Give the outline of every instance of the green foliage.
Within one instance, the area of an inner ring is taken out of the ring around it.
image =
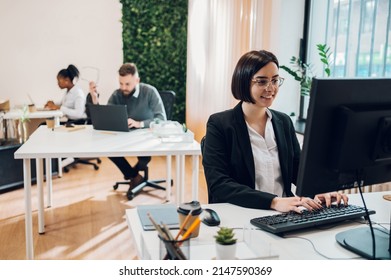
[[[312,71],[312,65],[304,63],[298,57],[292,56],[290,63],[292,66],[292,68],[289,67],[281,64],[280,68],[284,70],[289,74],[293,76],[296,81],[299,81],[301,88],[300,86],[301,91],[301,95],[309,95],[312,81],[313,74]]]
[[[29,116],[29,109],[27,105],[24,105],[22,109],[22,114],[20,118],[20,121],[23,123],[29,121],[30,121]]]
[[[138,66],[141,81],[155,86],[159,90],[173,90],[176,94],[176,100],[174,106],[172,119],[181,123],[185,122],[186,75],[187,45],[187,24],[188,4],[188,0],[174,0],[170,1],[158,0],[120,0],[122,5],[123,43],[123,52],[124,62],[134,62]]]
[[[310,94],[312,79],[315,75],[313,73],[313,65],[305,63],[298,57],[292,56],[290,63],[291,67],[286,66],[281,64],[280,68],[284,70],[289,74],[297,81],[299,81],[301,88],[301,92],[300,90],[301,95],[306,96]],[[328,78],[331,74],[330,65],[330,58],[331,54],[330,49],[326,44],[317,44],[318,53],[320,57],[320,60],[323,64],[325,73]]]
[[[318,44],[317,47],[321,62],[323,63],[325,68],[324,69],[325,72],[327,77],[329,77],[331,73],[329,60],[330,60],[331,53],[330,51],[330,47],[329,47],[325,44]]]
[[[236,244],[237,239],[233,237],[235,237],[235,235],[232,228],[225,227],[221,227],[217,233],[218,234],[214,236],[217,243],[224,245]]]

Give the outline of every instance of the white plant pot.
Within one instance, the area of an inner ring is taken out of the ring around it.
[[[236,259],[236,250],[237,244],[224,245],[217,243],[216,244],[216,259],[219,260],[232,260]]]

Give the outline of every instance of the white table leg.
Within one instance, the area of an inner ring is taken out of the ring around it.
[[[176,165],[176,177],[175,181],[176,195],[176,204],[179,205],[180,203],[181,192],[180,175],[180,156],[178,155],[177,154],[175,159]]]
[[[180,158],[179,162],[180,166],[180,180],[179,182],[181,191],[180,192],[180,203],[183,203],[185,199],[184,200],[185,190],[185,157],[184,155],[180,155],[179,158]]]
[[[32,220],[32,216],[31,193],[31,164],[30,159],[23,159],[23,163],[24,185],[25,207],[25,226],[26,248],[26,258],[29,259],[34,259],[33,243]]]
[[[46,177],[47,195],[47,207],[51,207],[52,205],[52,165],[51,158],[47,158],[45,159],[46,165],[45,164],[46,173]]]
[[[44,216],[44,202],[43,181],[43,160],[43,158],[36,159],[36,176],[37,180],[38,200],[38,232],[41,234],[45,232],[44,225],[45,227]]]
[[[171,170],[172,158],[170,155],[166,157],[166,177],[167,181],[166,186],[166,201],[169,202],[171,201],[171,184],[172,174]]]
[[[62,177],[62,159],[60,158],[58,158],[58,177]]]
[[[192,200],[198,201],[198,195],[199,177],[199,156],[197,155],[193,155],[192,158]]]

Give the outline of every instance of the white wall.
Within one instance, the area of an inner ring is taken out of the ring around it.
[[[32,96],[37,106],[41,107],[48,99],[60,100],[62,93],[57,84],[56,78],[58,71],[66,67],[71,63],[78,67],[82,75],[95,76],[96,71],[82,68],[86,66],[97,67],[100,71],[99,89],[102,103],[106,103],[107,99],[118,86],[118,70],[123,60],[122,45],[121,3],[115,0],[36,0],[32,1],[14,0],[0,0],[0,32],[1,36],[0,51],[0,99],[9,99],[12,106],[18,106],[29,103],[28,94]],[[88,83],[80,79],[79,85],[88,93]]]
[[[280,65],[289,65],[290,57],[299,55],[300,43],[303,34],[304,12],[304,0],[272,0],[268,0],[273,2],[271,19],[270,44],[270,50],[275,53],[279,60]],[[288,113],[295,112],[297,116],[299,112],[300,94],[300,90],[299,83],[291,76],[283,70],[280,70],[280,75],[285,78],[284,85],[280,88],[278,96],[274,102],[272,107],[277,110]]]

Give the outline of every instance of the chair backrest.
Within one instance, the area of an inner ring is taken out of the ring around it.
[[[162,90],[164,91],[159,91],[159,93],[162,99],[164,107],[166,112],[167,120],[171,120],[173,111],[173,106],[175,102],[175,92],[170,90]]]

